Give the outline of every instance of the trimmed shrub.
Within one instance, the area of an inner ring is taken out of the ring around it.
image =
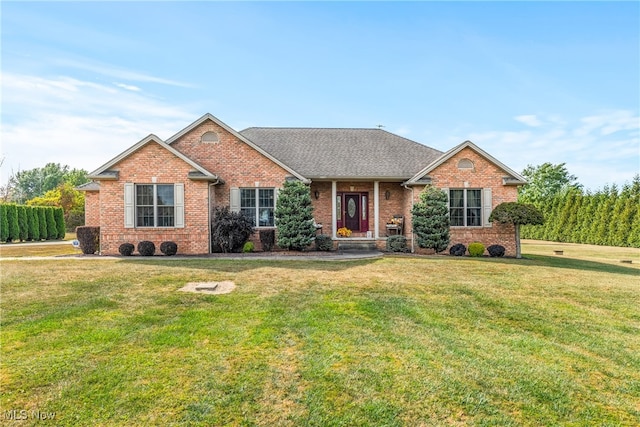
[[[8,223],[8,235],[6,239],[7,242],[19,241],[20,237],[20,232],[18,220],[17,206],[14,204],[7,204],[6,207],[6,212]]]
[[[124,256],[130,256],[133,254],[135,247],[133,244],[129,243],[124,243],[120,245],[118,250],[121,255]]]
[[[253,233],[253,225],[250,219],[239,212],[231,212],[228,207],[217,207],[214,212],[211,227],[211,231],[212,251],[227,253],[232,252],[236,253],[241,251],[248,240]]]
[[[9,224],[7,214],[7,204],[0,204],[0,241],[7,241],[9,233]]]
[[[473,257],[480,257],[484,254],[485,248],[485,247],[482,243],[478,242],[473,242],[468,246],[469,255]]]
[[[254,246],[253,242],[246,242],[243,246],[243,253],[250,253],[254,251]]]
[[[36,241],[40,240],[39,227],[39,216],[37,211],[35,207],[30,207],[27,209],[28,223],[28,240]]]
[[[160,246],[160,250],[164,255],[168,256],[172,256],[176,254],[177,252],[177,245],[175,242],[169,241],[164,241],[166,242],[162,242]]]
[[[17,206],[18,221],[19,229],[19,239],[22,241],[26,241],[28,237],[28,224],[27,211],[29,208],[25,206]]]
[[[387,252],[402,252],[404,253],[409,251],[407,245],[407,241],[405,236],[399,235],[395,235],[387,238],[386,247]]]
[[[334,247],[332,238],[331,237],[327,235],[321,234],[322,235],[317,235],[315,239],[315,246],[317,251],[332,251]]]
[[[259,236],[263,251],[268,252],[272,250],[275,245],[275,229],[270,229],[266,230],[259,230]]]
[[[149,241],[142,241],[138,243],[137,249],[141,256],[153,256],[155,252],[155,245],[153,242]]]
[[[58,238],[58,230],[54,215],[54,211],[53,207],[44,207],[47,224],[47,240],[52,240]]]
[[[80,248],[83,254],[95,254],[99,249],[100,227],[88,226],[83,226],[81,227],[77,227],[76,230],[77,239],[80,244]]]
[[[39,232],[40,239],[45,240],[47,239],[48,235],[47,223],[45,210],[44,207],[35,207],[38,216]]]
[[[53,208],[54,217],[57,229],[57,236],[56,238],[61,240],[64,239],[66,233],[66,229],[64,217],[64,209],[58,207]]]
[[[457,256],[462,256],[466,253],[466,249],[467,249],[465,245],[461,243],[459,243],[452,246],[449,251],[450,255]]]
[[[503,257],[505,253],[505,249],[504,246],[498,245],[492,245],[487,248],[488,254],[492,257]]]

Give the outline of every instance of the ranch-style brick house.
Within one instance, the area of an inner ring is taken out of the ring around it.
[[[318,232],[332,237],[335,245],[355,242],[384,249],[389,234],[404,233],[413,252],[425,252],[412,243],[411,209],[425,185],[431,184],[444,190],[450,198],[451,244],[481,242],[486,246],[499,243],[506,248],[507,255],[515,255],[514,231],[513,226],[489,223],[488,216],[499,203],[517,200],[517,187],[526,183],[524,178],[468,140],[444,153],[380,129],[290,128],[249,128],[238,132],[210,114],[206,114],[165,141],[151,134],[88,175],[93,181],[80,187],[86,194],[86,226],[100,226],[100,254],[117,254],[120,244],[151,240],[158,246],[163,241],[176,241],[179,254],[207,254],[211,252],[210,221],[214,209],[222,205],[251,217],[257,231],[275,227],[274,212],[278,191],[286,180],[299,180],[309,185]],[[339,238],[336,230],[343,226],[353,231],[349,238]],[[401,225],[389,225],[392,218],[401,218]],[[258,232],[251,238],[260,251]]]

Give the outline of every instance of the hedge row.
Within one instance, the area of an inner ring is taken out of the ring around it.
[[[563,242],[627,247],[640,247],[640,177],[635,177],[631,184],[626,185],[619,189],[615,186],[607,187],[603,190],[592,193],[584,193],[579,190],[568,191],[557,195],[543,202],[540,208],[545,217],[545,224],[537,226],[521,226],[521,238]]]
[[[6,242],[50,240],[63,239],[66,231],[63,208],[57,207],[52,207],[30,206],[11,204],[0,204],[0,242]]]

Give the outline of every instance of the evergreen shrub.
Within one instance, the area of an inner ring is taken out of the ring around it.
[[[177,247],[178,248],[176,243],[172,241],[166,241],[161,243],[160,248],[161,253],[162,253],[167,256],[171,256],[176,255],[177,251]]]
[[[492,245],[487,248],[488,254],[492,257],[503,257],[505,253],[505,249],[504,246],[495,244],[497,245]]]
[[[153,256],[155,252],[155,245],[153,242],[149,241],[142,241],[138,243],[137,249],[141,256]]]
[[[332,251],[334,247],[332,238],[331,237],[327,235],[321,234],[322,235],[317,235],[315,241],[315,247],[317,251]]]
[[[250,253],[254,251],[255,247],[254,243],[249,241],[243,245],[243,253]]]
[[[478,242],[474,242],[469,245],[468,250],[470,256],[475,257],[480,257],[484,254],[485,248],[485,247],[482,243]]]
[[[130,256],[133,254],[135,247],[132,243],[124,243],[120,245],[118,250],[121,255],[124,256]]]
[[[459,243],[452,246],[449,251],[450,255],[457,256],[464,256],[466,252],[466,248],[467,249],[465,245],[461,243]]]
[[[0,241],[7,241],[9,233],[9,224],[7,214],[7,204],[0,204]]]
[[[388,236],[386,243],[386,250],[389,252],[402,252],[404,253],[409,251],[407,245],[407,241],[405,236],[399,235]]]

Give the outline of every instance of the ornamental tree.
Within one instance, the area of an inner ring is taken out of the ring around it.
[[[515,202],[505,202],[498,205],[492,212],[489,218],[489,222],[494,222],[509,224],[513,224],[515,229],[516,258],[522,258],[521,254],[520,235],[520,225],[540,225],[544,223],[544,216],[534,205]]]
[[[420,194],[418,202],[413,205],[412,212],[412,218],[413,230],[416,235],[416,240],[419,247],[424,248],[432,249],[437,253],[446,249],[450,241],[450,236],[449,232],[450,224],[448,208],[448,198],[445,192],[431,185],[427,185]]]
[[[309,187],[300,181],[286,181],[282,189],[278,194],[275,213],[275,221],[277,228],[277,243],[280,248],[301,251],[311,244],[315,236],[316,230],[314,224],[313,213],[313,209]]]

